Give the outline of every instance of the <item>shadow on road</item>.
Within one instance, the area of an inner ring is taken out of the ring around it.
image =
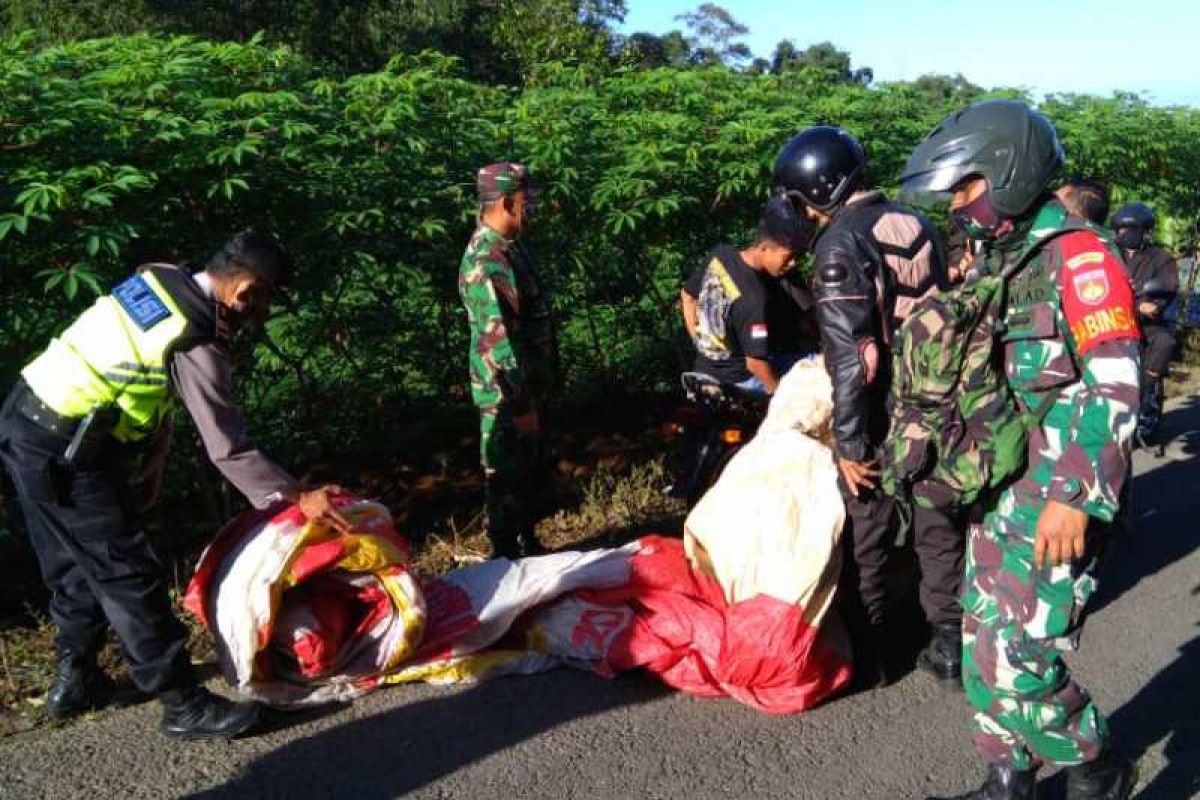
[[[1166,767],[1136,795],[1142,800],[1161,800],[1200,797],[1200,693],[1195,689],[1200,672],[1200,635],[1181,647],[1177,657],[1108,718],[1117,745],[1134,757],[1141,757],[1147,750],[1165,740]],[[1131,529],[1113,541],[1106,555],[1098,593],[1089,614],[1109,605],[1146,578],[1200,549],[1200,493],[1189,489],[1196,486],[1200,465],[1193,459],[1162,462],[1134,479]],[[1200,398],[1192,397],[1163,418],[1162,436],[1190,456],[1200,455]],[[1060,770],[1039,783],[1039,795],[1048,799],[1065,797],[1065,774]],[[1190,593],[1200,597],[1200,585]]]
[[[1200,695],[1195,684],[1200,672],[1200,635],[1181,647],[1175,660],[1152,679],[1126,704],[1109,717],[1117,741],[1134,756],[1141,756],[1151,747],[1165,740],[1164,755],[1167,766],[1148,784],[1144,785],[1138,797],[1144,800],[1168,798],[1194,798],[1200,795]],[[1200,598],[1200,585],[1192,593]]]
[[[1117,599],[1143,579],[1184,558],[1200,547],[1200,493],[1190,488],[1200,484],[1200,467],[1194,459],[1166,461],[1134,478],[1130,530],[1113,541],[1106,555],[1098,592],[1088,613],[1094,613]],[[1165,415],[1161,432],[1190,456],[1200,455],[1200,397],[1194,397]]]
[[[611,681],[566,669],[531,679],[501,680],[417,702],[353,721],[287,744],[257,759],[244,773],[221,786],[189,796],[189,800],[223,800],[310,797],[380,800],[401,796],[489,756],[501,754],[514,745],[542,734],[565,722],[655,700],[669,693],[659,682],[637,674]],[[563,766],[553,763],[530,763],[527,757],[513,758],[498,771],[509,776],[505,789],[530,783],[526,774],[559,770]]]
[[[1177,657],[1109,718],[1116,742],[1136,757],[1163,741],[1166,766],[1137,795],[1144,800],[1200,797],[1200,694],[1195,686],[1200,674],[1200,634],[1180,648]],[[1164,463],[1136,478],[1134,488],[1134,513],[1132,530],[1113,544],[1102,579],[1097,605],[1106,606],[1143,579],[1200,549],[1200,494],[1194,490],[1200,465],[1194,458]],[[1164,418],[1163,433],[1190,456],[1200,455],[1200,398],[1192,397]],[[1200,585],[1190,591],[1200,604]]]

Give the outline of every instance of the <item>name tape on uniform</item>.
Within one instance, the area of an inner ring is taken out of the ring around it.
[[[170,311],[141,275],[135,275],[119,285],[113,290],[113,294],[118,303],[126,313],[142,331],[146,331],[171,315]]]

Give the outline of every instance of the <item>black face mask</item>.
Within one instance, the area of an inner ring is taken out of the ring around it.
[[[1115,235],[1115,240],[1119,247],[1126,250],[1137,250],[1141,249],[1145,242],[1145,231],[1139,228],[1131,227],[1119,229]]]
[[[979,240],[990,240],[995,239],[1003,221],[991,203],[988,193],[986,192],[964,206],[951,211],[951,216],[954,224],[971,238]]]

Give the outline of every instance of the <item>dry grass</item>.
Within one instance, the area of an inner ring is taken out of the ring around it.
[[[623,539],[649,532],[680,533],[685,509],[683,503],[664,494],[663,488],[668,482],[663,460],[659,457],[625,469],[599,470],[588,479],[583,488],[583,498],[577,507],[559,511],[541,522],[537,530],[540,541],[550,549],[559,549],[587,544],[617,544]]]
[[[0,737],[32,728],[44,721],[40,708],[39,698],[48,690],[53,674],[54,662],[53,640],[54,628],[44,617],[37,617],[32,627],[0,631]]]
[[[55,664],[54,638],[55,630],[49,620],[40,614],[30,612],[34,623],[30,626],[0,632],[0,737],[34,728],[48,721],[43,712],[44,696],[53,679]],[[115,638],[111,636],[99,655],[100,664],[113,676],[124,676],[119,647]]]
[[[445,532],[430,534],[420,548],[414,548],[410,564],[413,571],[422,576],[430,576],[440,574],[466,563],[475,563],[487,559],[490,554],[490,546],[483,528],[483,514],[475,514],[462,525],[453,516],[447,520]]]
[[[680,531],[685,510],[682,503],[666,496],[661,489],[667,482],[663,459],[659,457],[630,465],[624,461],[615,461],[600,467],[583,481],[581,500],[576,506],[559,510],[539,522],[536,531],[539,540],[549,551],[591,545],[612,545],[630,537],[651,531],[674,533]],[[419,575],[435,575],[463,564],[482,561],[490,555],[490,546],[485,533],[483,515],[478,511],[469,515],[448,517],[438,531],[428,535],[420,547],[414,549],[411,565]]]
[[[53,679],[55,667],[54,627],[44,615],[31,611],[32,625],[0,631],[0,737],[34,728],[49,722],[43,713],[44,697]],[[187,630],[189,650],[193,663],[200,664],[216,660],[212,639],[202,624],[179,606],[180,592],[174,589],[171,594],[179,618]],[[117,641],[111,633],[99,657],[100,664],[122,689],[135,694],[124,666]]]

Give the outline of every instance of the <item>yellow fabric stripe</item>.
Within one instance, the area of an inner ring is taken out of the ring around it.
[[[724,265],[719,258],[714,257],[709,266],[710,271],[721,283],[726,295],[731,302],[739,298],[741,293],[732,277],[729,275]]]

